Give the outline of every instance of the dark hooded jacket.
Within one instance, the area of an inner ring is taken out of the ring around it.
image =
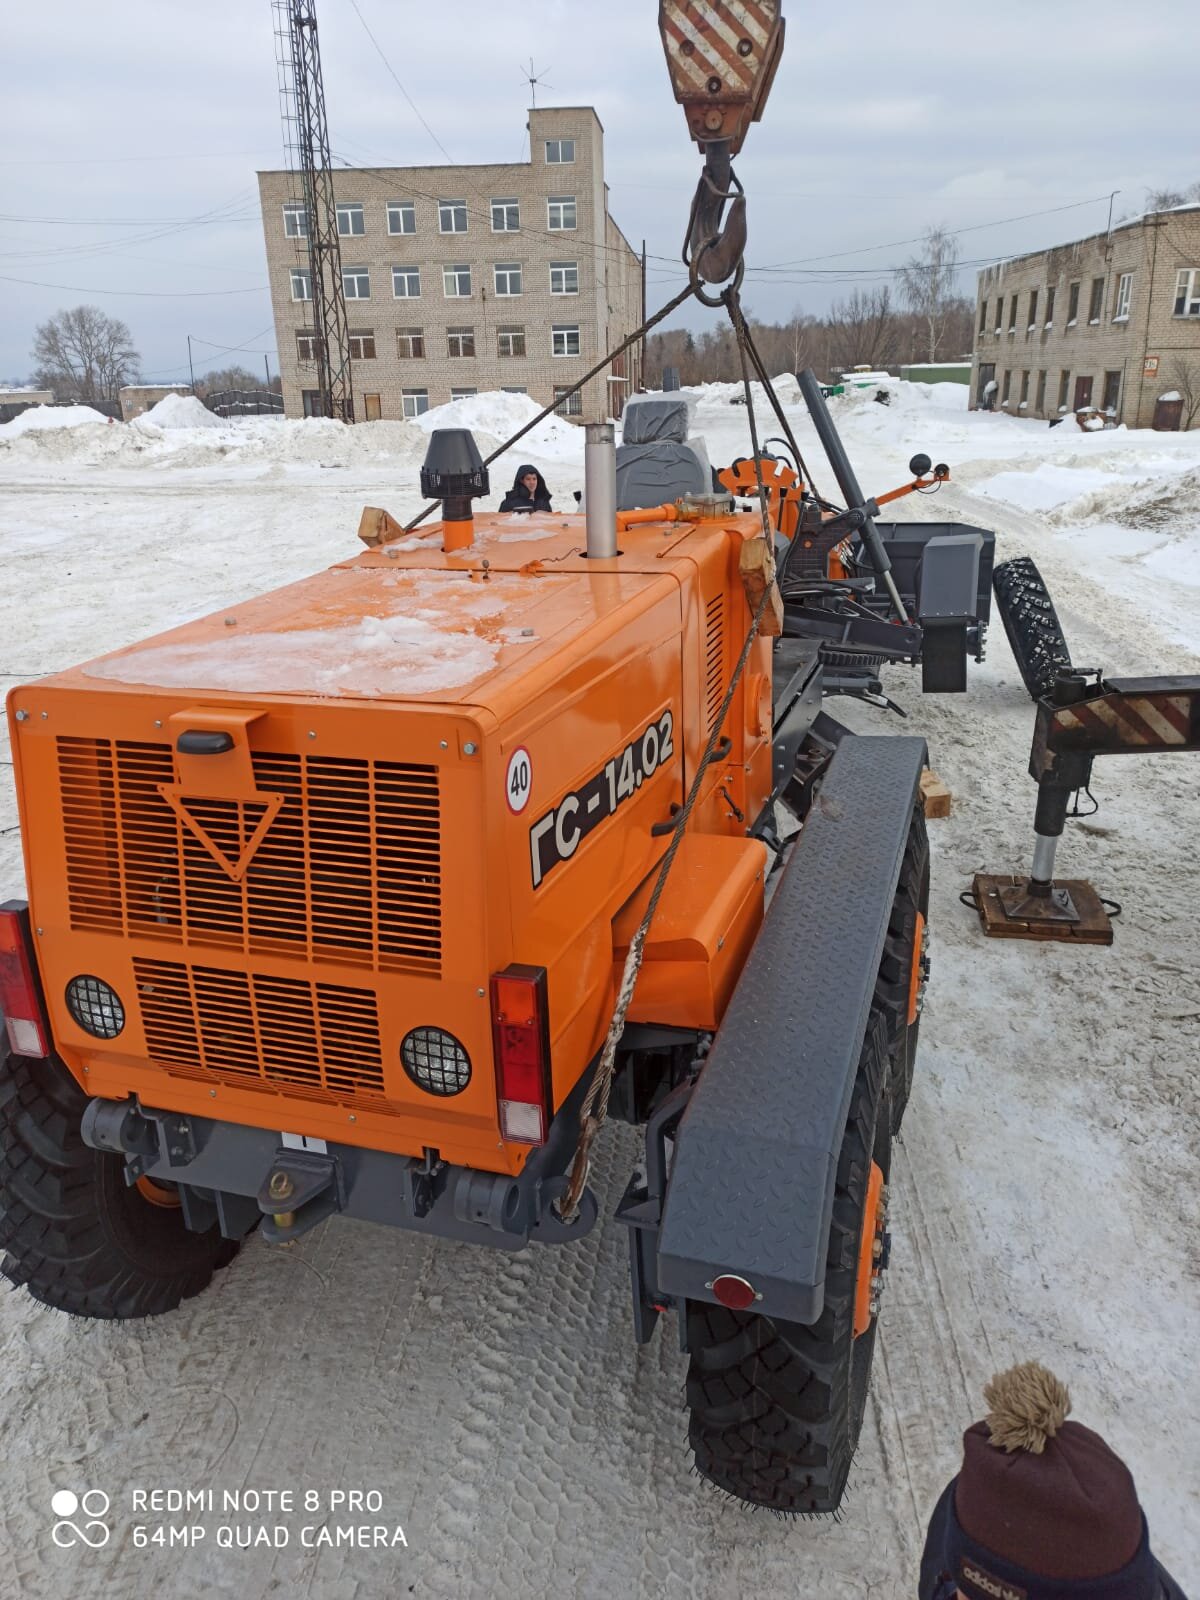
[[[500,512],[548,512],[552,510],[550,492],[540,472],[531,464],[523,464],[517,470],[512,488],[505,496],[499,508]],[[532,497],[521,479],[532,473],[538,480]]]

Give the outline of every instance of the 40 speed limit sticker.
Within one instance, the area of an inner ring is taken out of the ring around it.
[[[572,857],[584,838],[637,792],[645,782],[674,756],[673,714],[669,707],[654,719],[587,782],[564,796],[556,805],[529,828],[532,886],[537,889],[555,867]]]
[[[505,796],[509,810],[516,815],[522,812],[528,803],[532,790],[532,763],[528,750],[522,746],[515,750],[509,760],[506,771],[505,786]]]

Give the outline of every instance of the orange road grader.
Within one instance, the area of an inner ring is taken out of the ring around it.
[[[671,1311],[686,1355],[690,1442],[700,1474],[736,1497],[786,1513],[837,1509],[862,1423],[886,1266],[892,1142],[909,1096],[926,977],[929,856],[918,787],[926,752],[920,738],[851,736],[824,711],[821,642],[777,628],[772,549],[760,512],[710,494],[649,514],[615,510],[611,428],[588,429],[586,514],[534,516],[514,540],[512,519],[471,512],[488,479],[470,435],[434,434],[422,484],[444,507],[441,521],[402,541],[383,512],[364,518],[369,548],[316,576],[11,692],[8,702],[30,900],[0,909],[0,1240],[5,1275],[44,1303],[82,1317],[127,1318],[166,1312],[205,1288],[253,1229],[271,1243],[296,1240],[327,1218],[357,1218],[503,1250],[577,1245],[598,1218],[585,1153],[606,1113],[644,1128],[645,1150],[615,1212],[629,1231],[635,1336],[644,1342]],[[761,105],[783,41],[779,6],[663,3],[660,18],[675,87],[710,163],[735,151]]]

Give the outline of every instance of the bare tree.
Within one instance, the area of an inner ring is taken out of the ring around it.
[[[1200,360],[1194,357],[1180,355],[1175,357],[1168,373],[1168,379],[1182,400],[1181,427],[1185,430],[1190,429],[1200,412]]]
[[[1169,210],[1182,205],[1200,200],[1200,181],[1196,181],[1184,189],[1163,188],[1147,191],[1146,210],[1152,212]]]
[[[115,401],[121,386],[137,380],[140,358],[133,345],[131,332],[123,322],[109,317],[95,307],[81,306],[57,313],[36,329],[32,354],[37,366],[35,379],[41,386],[52,389],[59,398]]]
[[[954,298],[957,273],[958,247],[956,240],[942,225],[927,229],[920,254],[913,256],[899,274],[901,293],[906,305],[921,319],[927,333],[929,362],[935,361],[944,329],[948,306]]]
[[[197,390],[201,395],[219,393],[230,391],[247,391],[263,389],[265,382],[265,374],[257,375],[243,366],[235,364],[223,369],[213,369],[197,381]]]
[[[835,365],[844,371],[863,364],[875,368],[886,365],[894,357],[897,337],[896,318],[892,304],[890,286],[885,284],[866,291],[854,290],[847,300],[835,302],[831,309],[829,320],[831,335],[831,370]]]

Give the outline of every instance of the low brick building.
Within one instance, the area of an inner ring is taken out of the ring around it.
[[[972,407],[987,405],[1016,415],[1047,418],[1093,409],[1131,427],[1177,428],[1187,423],[1187,389],[1200,396],[1200,204],[1141,216],[1083,240],[1005,261],[978,273],[977,342],[972,374]]]
[[[170,394],[185,395],[192,392],[186,385],[125,385],[119,389],[119,398],[122,420],[128,421],[149,411],[163,399]]]
[[[590,107],[536,108],[529,113],[530,160],[500,165],[346,169],[333,174],[342,271],[348,317],[355,419],[410,417],[457,397],[490,390],[516,390],[547,406],[641,322],[641,263],[608,212],[601,124]],[[305,209],[290,171],[265,171],[258,174],[285,410],[290,417],[315,411],[318,403]],[[640,381],[636,345],[565,407],[566,414],[585,420],[618,413]]]

